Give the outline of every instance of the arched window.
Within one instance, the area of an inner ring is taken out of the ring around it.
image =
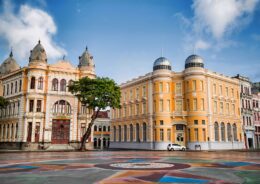
[[[94,131],[97,131],[97,126],[95,124],[94,129]]]
[[[31,77],[30,89],[35,89],[35,77],[33,77],[35,76]]]
[[[41,90],[43,89],[43,77],[40,77],[38,80],[38,89]]]
[[[52,81],[52,90],[54,91],[58,91],[58,79],[56,78],[55,77]]]
[[[69,103],[66,101],[64,100],[60,100],[56,102],[53,107],[53,113],[56,114],[71,114],[71,107]]]
[[[13,132],[14,128],[13,124],[11,124],[10,129],[10,137],[12,140],[13,136]]]
[[[231,141],[232,137],[231,130],[231,126],[229,122],[227,125],[227,133],[228,141]]]
[[[110,131],[110,126],[108,126],[108,131]]]
[[[98,127],[98,131],[101,132],[102,130],[102,126],[100,124]]]
[[[215,141],[219,141],[219,126],[217,122],[215,122],[214,127],[215,137]]]
[[[130,142],[133,142],[133,125],[131,123],[130,128]]]
[[[234,141],[238,141],[237,136],[237,127],[235,123],[233,125],[233,133]]]
[[[64,79],[63,78],[60,82],[60,91],[66,91],[66,80]]]
[[[127,140],[127,125],[124,125],[124,142],[128,141]]]
[[[143,123],[143,142],[146,142],[147,140],[147,128],[146,123]]]
[[[121,142],[121,132],[122,134],[121,130],[121,126],[119,124],[119,142]]]
[[[225,139],[225,125],[222,121],[221,126],[221,140],[224,141],[225,141],[226,137]]]
[[[106,126],[103,126],[103,130],[105,133],[106,129]]]
[[[16,123],[16,128],[15,137],[17,140],[18,136],[18,123]]]
[[[17,80],[15,83],[15,93],[17,93],[18,85]]]
[[[140,142],[140,131],[139,133],[140,128],[138,122],[136,125],[136,142]]]
[[[113,134],[114,132],[114,142],[116,142],[116,127],[114,126],[113,130],[114,128]]]

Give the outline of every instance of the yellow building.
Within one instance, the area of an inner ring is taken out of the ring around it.
[[[110,148],[116,148],[144,149],[165,150],[169,143],[176,143],[187,146],[190,149],[200,148],[204,150],[213,149],[239,149],[244,148],[244,145],[241,133],[240,111],[239,80],[222,75],[204,68],[204,61],[199,55],[190,55],[185,62],[185,70],[181,72],[175,72],[171,70],[171,65],[168,59],[161,57],[154,61],[153,72],[147,74],[127,82],[120,85],[122,94],[121,101],[122,108],[113,110],[111,124],[111,139]]]

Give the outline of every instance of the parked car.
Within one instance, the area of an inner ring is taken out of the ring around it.
[[[169,151],[180,150],[185,151],[186,149],[186,147],[178,144],[168,144],[167,149]]]

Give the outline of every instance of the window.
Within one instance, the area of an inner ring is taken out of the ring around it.
[[[163,92],[163,83],[161,81],[159,84],[159,92]]]
[[[114,142],[116,142],[116,129],[115,125],[113,129],[114,131],[113,130],[114,135]]]
[[[119,131],[119,142],[121,142],[121,133],[122,135],[121,128],[121,127],[120,124],[118,129],[119,129],[118,133]]]
[[[128,141],[127,140],[127,125],[124,125],[124,142]]]
[[[130,92],[130,100],[133,100],[133,93],[131,89]]]
[[[60,82],[60,91],[66,91],[66,80],[64,79],[63,78]]]
[[[220,85],[220,94],[222,97],[223,92],[222,85]]]
[[[128,116],[127,115],[127,108],[128,107],[124,106],[124,117]]]
[[[9,84],[7,84],[7,95],[9,95]]]
[[[96,133],[97,129],[97,125],[94,126],[94,130]]]
[[[196,128],[194,129],[195,133],[195,141],[199,141],[199,135],[198,128]]]
[[[35,89],[35,77],[33,77],[35,76],[31,77],[30,89]]]
[[[225,125],[222,121],[221,126],[221,140],[224,141],[225,141],[226,137],[225,139]]]
[[[230,123],[228,123],[227,126],[227,131],[228,141],[231,141],[232,140],[231,127]]]
[[[15,85],[15,93],[17,93],[18,87],[18,82],[16,80]]]
[[[58,91],[58,79],[56,78],[55,77],[52,81],[52,90],[54,91]]]
[[[132,116],[134,111],[134,107],[132,103],[130,106],[130,115]]]
[[[229,114],[229,103],[226,103],[226,114],[230,115]]]
[[[184,130],[184,126],[181,124],[176,124],[176,130]]]
[[[11,95],[13,92],[13,83],[11,83]]]
[[[136,98],[139,99],[139,88],[137,88],[136,91]]]
[[[213,84],[213,94],[217,95],[216,94],[216,84]]]
[[[21,92],[22,88],[22,80],[20,80],[19,85],[19,92]]]
[[[69,103],[67,101],[63,100],[60,100],[56,102],[53,106],[53,113],[55,114],[59,113],[57,114],[71,114],[71,107]]]
[[[228,96],[229,91],[228,93],[228,87],[226,87],[226,95],[228,98],[229,94]]]
[[[133,125],[131,123],[130,128],[130,142],[133,142]]]
[[[204,99],[202,97],[201,102],[201,110],[204,111],[205,109],[204,103]]]
[[[219,126],[217,122],[215,122],[214,127],[215,137],[215,141],[219,141]]]
[[[171,129],[167,129],[167,141],[171,141]]]
[[[124,101],[126,101],[127,97],[127,93],[125,91],[124,93]]]
[[[37,106],[36,110],[37,112],[41,112],[41,103],[42,101],[41,100],[37,100]]]
[[[143,123],[143,142],[146,142],[147,140],[147,128],[146,123]]]
[[[164,141],[164,133],[163,129],[160,129],[160,141]]]
[[[235,106],[236,105],[232,104],[232,114],[235,114]]]
[[[43,89],[43,77],[40,77],[38,80],[38,89],[41,90]]]
[[[223,102],[220,102],[220,113],[223,114]]]
[[[182,100],[176,100],[176,109],[175,110],[179,112],[183,111],[182,110]]]
[[[205,143],[206,139],[206,132],[205,128],[202,129],[203,133],[203,140]]]
[[[136,113],[134,114],[138,115],[139,113],[139,104],[136,104]]]
[[[143,86],[142,92],[142,96],[145,97],[146,95],[146,86]]]
[[[136,125],[136,142],[140,142],[140,130],[139,132],[140,128],[138,122]]]
[[[181,83],[176,83],[176,94],[181,94],[182,92],[181,87]]]
[[[154,105],[153,112],[156,112],[156,101],[154,99],[153,107]]]
[[[191,139],[191,132],[189,127],[188,132],[188,140],[190,143]]]
[[[164,121],[162,120],[160,120],[160,125],[164,125]]]
[[[217,101],[214,101],[214,113],[217,113]]]
[[[168,81],[166,84],[166,91],[167,93],[170,92],[170,89]]]
[[[203,121],[202,119],[202,125],[205,125],[206,124],[204,119]]]
[[[187,100],[187,111],[191,110],[190,109],[190,102],[188,98]]]
[[[3,87],[3,96],[5,96],[5,84]]]
[[[143,114],[146,114],[146,102],[143,102],[143,108],[142,106]]]
[[[234,89],[232,87],[231,92],[231,94],[234,99]]]
[[[196,111],[197,109],[197,99],[195,99],[197,98],[193,99],[193,110]]]
[[[238,141],[237,136],[237,129],[236,124],[233,124],[233,131],[234,141]]]
[[[198,125],[198,120],[194,120],[194,125]]]
[[[195,91],[196,91],[196,80],[193,80],[192,83],[192,90]]]
[[[163,100],[162,99],[158,102],[160,102],[159,105],[159,111],[162,112],[163,112]]]
[[[34,100],[29,100],[29,112],[33,112],[34,108]]]
[[[201,85],[201,91],[204,91],[204,82],[202,81],[200,81]]]
[[[167,100],[167,112],[170,112],[170,100]]]

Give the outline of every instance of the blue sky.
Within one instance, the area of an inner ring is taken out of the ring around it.
[[[53,63],[62,58],[63,54],[75,67],[78,63],[78,58],[87,46],[94,57],[97,75],[110,77],[120,83],[152,71],[153,61],[162,55],[168,58],[172,64],[173,71],[183,71],[185,59],[194,52],[204,58],[206,68],[230,76],[241,74],[249,77],[253,81],[260,81],[260,5],[259,0],[220,0],[216,1],[194,0],[77,0],[22,0],[18,1],[6,0],[0,0],[0,60],[3,61],[8,55],[13,46],[14,56],[21,66],[26,66],[28,62],[29,52],[40,38],[47,52],[49,63]]]

